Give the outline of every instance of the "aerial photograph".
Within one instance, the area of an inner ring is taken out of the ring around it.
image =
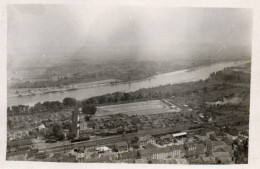
[[[102,4],[96,5],[74,4],[8,4],[7,9],[7,102],[6,112],[7,121],[6,150],[6,161],[80,163],[126,163],[149,164],[248,164],[251,63],[252,41],[252,10],[248,8],[218,8],[120,5]]]

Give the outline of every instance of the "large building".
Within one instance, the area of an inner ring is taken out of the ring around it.
[[[179,145],[176,145],[172,146],[164,148],[158,148],[148,149],[144,149],[140,151],[141,158],[149,160],[153,159],[154,160],[159,160],[161,161],[168,158],[169,159],[183,158],[185,154],[184,151],[183,147]]]

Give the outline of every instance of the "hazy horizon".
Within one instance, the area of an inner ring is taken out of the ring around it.
[[[245,56],[250,57],[251,53],[252,13],[251,9],[211,8],[184,8],[162,7],[144,7],[122,6],[96,6],[74,5],[8,5],[8,62],[12,64],[21,63],[27,61],[53,58],[70,60],[79,59],[105,60],[121,58],[145,59],[188,59],[191,57],[203,58],[208,57],[213,59],[229,57],[240,58]]]

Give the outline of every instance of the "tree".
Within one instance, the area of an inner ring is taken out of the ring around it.
[[[12,112],[11,108],[9,106],[7,109],[7,115],[10,115]]]
[[[205,93],[209,90],[208,89],[205,85],[203,88],[203,92]]]
[[[7,123],[7,125],[9,129],[13,129],[13,122],[10,120],[8,120]]]
[[[140,159],[141,157],[140,151],[137,151],[137,158]]]
[[[129,93],[124,93],[123,98],[124,101],[126,101],[130,100],[131,96]]]
[[[71,130],[72,126],[71,122],[67,122],[63,123],[62,127],[63,129],[67,129]]]
[[[76,136],[76,134],[75,134],[71,132],[70,132],[68,136],[69,141],[70,140],[75,138]]]
[[[18,106],[12,106],[12,111],[14,114],[18,114],[19,113],[19,109]]]
[[[75,98],[73,98],[67,97],[69,98],[64,98],[63,100],[63,104],[64,106],[73,107],[77,105],[77,102]]]
[[[95,105],[83,105],[82,110],[83,113],[87,115],[92,115],[90,116],[95,115],[97,109]]]
[[[85,116],[85,121],[89,121],[90,120],[90,116]]]
[[[57,111],[62,109],[63,108],[63,104],[61,102],[57,101],[47,101],[42,104],[45,108],[45,109],[53,111]]]
[[[53,128],[52,135],[56,137],[60,140],[64,139],[63,131],[61,125],[55,123],[53,126]]]

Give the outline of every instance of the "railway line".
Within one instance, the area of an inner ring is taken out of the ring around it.
[[[146,135],[147,134],[155,136],[161,135],[170,134],[183,131],[188,132],[190,132],[196,130],[202,129],[202,128],[214,126],[220,122],[213,121],[211,122],[205,122],[197,124],[184,124],[169,128],[158,128],[146,130],[139,130],[138,132],[130,133],[107,137],[91,140],[85,141],[66,144],[65,143],[62,145],[54,147],[39,149],[39,152],[38,152],[32,153],[31,152],[31,156],[33,156],[37,157],[41,156],[40,152],[48,153],[64,153],[67,151],[77,148],[84,147],[84,148],[100,146],[107,145],[112,145],[118,142],[124,141],[131,140],[137,137]],[[236,121],[224,120],[226,121],[221,121],[221,124],[223,124],[227,125],[235,122]],[[16,152],[18,153],[7,153],[7,157],[11,157],[10,156],[22,154],[23,153]]]
[[[99,139],[84,141],[80,142],[72,143],[65,145],[54,147],[43,149],[39,150],[41,151],[54,153],[63,152],[73,149],[83,147],[87,148],[88,147],[92,147],[106,145],[112,145],[117,142],[125,141],[134,139],[134,138],[148,134],[151,135],[161,135],[173,133],[183,131],[191,131],[195,129],[192,129],[197,127],[197,129],[203,128],[201,124],[195,124],[197,125],[192,124],[190,125],[184,125],[176,126],[172,128],[164,128],[163,131],[160,127],[159,129],[143,130],[133,133],[122,134],[120,135],[108,137],[101,138]]]

